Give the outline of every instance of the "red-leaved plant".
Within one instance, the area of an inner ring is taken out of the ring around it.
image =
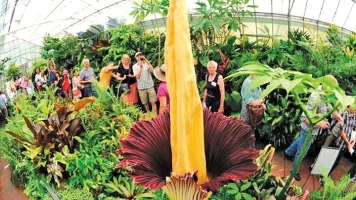
[[[257,150],[251,147],[254,143],[255,139],[251,132],[251,128],[241,120],[236,118],[227,117],[219,113],[212,113],[208,110],[204,110],[204,118],[205,152],[208,176],[209,181],[201,186],[203,189],[215,192],[222,186],[231,181],[236,181],[245,179],[255,172],[258,167],[252,161],[260,154]],[[133,169],[130,175],[134,181],[143,186],[154,190],[165,186],[167,177],[171,177],[172,169],[172,155],[170,143],[170,114],[166,112],[148,121],[139,121],[133,125],[127,138],[121,140],[121,149],[117,149],[117,153],[121,154],[123,158],[117,167],[125,167],[129,166]]]

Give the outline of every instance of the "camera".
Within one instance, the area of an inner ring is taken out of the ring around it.
[[[140,59],[142,61],[144,61],[145,57],[143,56],[141,56]]]

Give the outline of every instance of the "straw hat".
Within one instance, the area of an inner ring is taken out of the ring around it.
[[[165,70],[165,66],[164,64],[159,67],[156,67],[154,70],[154,75],[158,80],[166,82],[164,81],[166,81]]]

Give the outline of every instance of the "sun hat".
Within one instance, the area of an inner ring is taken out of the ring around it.
[[[136,52],[135,57],[140,56],[138,55],[143,55],[142,52]]]
[[[63,75],[68,75],[68,70],[63,70]]]
[[[165,70],[165,66],[164,64],[159,67],[156,67],[154,70],[154,75],[158,80],[166,82],[164,81],[166,81]]]

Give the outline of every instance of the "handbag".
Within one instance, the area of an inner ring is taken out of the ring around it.
[[[249,119],[249,124],[252,128],[254,131],[258,125],[263,121],[264,111],[264,109],[262,105],[254,106],[250,105],[246,105],[247,107],[247,112]]]
[[[27,94],[31,95],[32,93],[33,95],[33,91],[31,87],[29,86],[27,87],[26,88]]]
[[[81,92],[80,89],[76,88],[78,89],[75,89],[71,92],[73,92],[73,96],[76,97],[80,97],[81,96]]]
[[[123,93],[129,90],[130,89],[128,83],[121,83],[119,89],[120,92]]]

